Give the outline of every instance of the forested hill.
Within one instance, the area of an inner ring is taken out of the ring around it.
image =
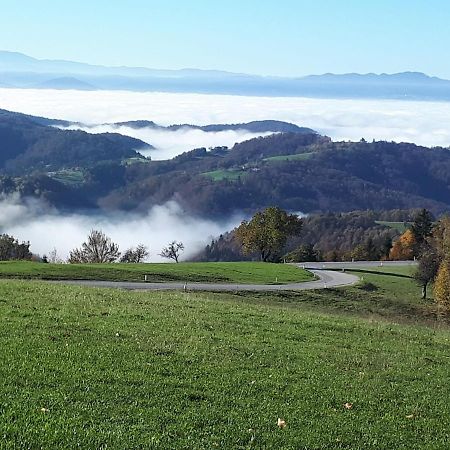
[[[99,134],[95,135],[80,131],[61,130],[47,125],[55,122],[50,120],[7,111],[0,109],[0,170],[5,173],[17,175],[22,175],[34,171],[47,171],[78,167],[90,167],[101,162],[122,160],[141,157],[135,150],[149,148],[148,144],[133,138],[113,133]]]
[[[236,144],[233,148],[219,147],[210,150],[199,148],[165,161],[151,161],[140,156],[134,149],[145,146],[143,142],[116,134],[93,135],[79,131],[63,131],[47,125],[51,120],[0,111],[0,191],[20,193],[29,196],[39,196],[61,208],[86,207],[113,210],[127,210],[146,211],[155,205],[175,199],[187,212],[206,217],[223,218],[237,212],[251,215],[255,210],[271,205],[276,205],[291,211],[309,212],[425,208],[437,213],[450,210],[450,150],[445,148],[426,148],[407,143],[379,142],[335,142],[308,129],[298,132],[282,132]]]
[[[229,124],[214,124],[201,126],[189,124],[176,124],[167,126],[167,127],[159,125],[152,121],[142,120],[135,121],[121,122],[108,125],[119,126],[125,126],[137,129],[144,128],[150,128],[171,131],[176,131],[182,129],[192,129],[206,132],[235,131],[239,130],[257,133],[264,133],[268,132],[277,133],[285,133],[287,132],[303,134],[315,134],[316,132],[310,128],[300,127],[294,124],[286,122],[274,120],[269,120],[253,121],[245,123]]]
[[[199,149],[181,155],[170,161],[163,161],[129,167],[129,184],[101,199],[101,204],[116,208],[143,208],[175,198],[189,211],[202,215],[226,216],[236,211],[250,212],[273,204],[292,211],[312,212],[317,211],[347,211],[366,209],[382,210],[399,208],[403,209],[425,207],[437,213],[450,210],[450,150],[442,148],[431,149],[410,144],[399,144],[387,142],[332,142],[327,138],[312,134],[303,135],[284,133],[236,144],[232,149],[218,148],[211,151]]]

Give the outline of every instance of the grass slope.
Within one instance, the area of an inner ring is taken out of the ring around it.
[[[0,286],[0,378],[0,430],[3,448],[128,448],[181,449],[248,448],[298,449],[353,448],[375,449],[448,448],[450,444],[448,429],[450,386],[448,382],[450,343],[450,331],[417,326],[406,326],[314,312],[297,297],[293,303],[280,296],[262,298],[226,294],[140,293],[48,285],[42,282],[1,281]],[[319,294],[338,303],[344,290],[325,290]],[[275,423],[280,416],[286,420],[287,428],[279,429]],[[351,410],[343,406],[348,402],[352,404]]]
[[[306,160],[310,158],[311,156],[315,154],[315,152],[306,152],[304,153],[295,154],[287,155],[279,155],[271,157],[265,158],[264,161],[271,162],[289,161],[294,160]]]
[[[121,281],[144,281],[144,275],[148,275],[148,281],[157,282],[178,281],[201,282],[244,283],[257,284],[271,284],[308,281],[314,279],[311,273],[290,265],[275,264],[254,262],[192,263],[166,264],[162,263],[140,264],[47,264],[23,261],[13,261],[11,262],[0,262],[0,278],[27,278],[65,280],[70,279]]]
[[[403,233],[412,226],[412,222],[402,222],[382,221],[375,221],[377,224],[388,227],[388,228],[392,228],[396,230],[400,233]]]
[[[202,175],[207,177],[215,181],[220,181],[225,180],[232,181],[236,181],[242,177],[246,176],[247,172],[237,169],[230,169],[228,170],[217,170],[209,172],[202,173]]]

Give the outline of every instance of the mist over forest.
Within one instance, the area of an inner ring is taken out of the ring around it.
[[[281,120],[312,129],[335,140],[380,140],[415,143],[430,146],[449,146],[450,132],[446,126],[450,119],[450,103],[383,100],[354,100],[251,97],[217,95],[91,91],[31,90],[0,89],[0,104],[6,109],[75,123],[60,128],[82,130],[93,134],[118,133],[135,138],[150,146],[134,149],[154,161],[169,159],[193,149],[226,146],[230,148],[235,144],[259,137],[269,136],[271,132],[252,132],[244,130],[205,131],[193,128],[162,128],[174,124],[206,125],[213,124],[229,124],[268,119]],[[61,212],[49,211],[43,216],[32,208],[12,216],[3,225],[4,230],[32,242],[32,250],[37,253],[47,253],[55,247],[64,258],[70,249],[81,242],[89,230],[95,227],[104,229],[124,247],[143,242],[151,248],[151,261],[160,260],[157,254],[164,243],[173,239],[183,240],[186,245],[186,258],[194,254],[214,237],[229,230],[250,214],[250,209],[238,206],[218,220],[215,214],[208,218],[188,210],[173,197],[167,197],[156,205],[142,206],[138,213],[94,211]],[[139,127],[113,124],[134,120],[147,120],[160,124],[161,128]],[[2,203],[3,207],[18,208],[17,199],[6,198]],[[180,178],[180,185],[173,187],[182,193],[186,186]],[[219,202],[214,209],[230,209]],[[404,207],[417,207],[418,202]],[[25,226],[24,217],[28,218]]]

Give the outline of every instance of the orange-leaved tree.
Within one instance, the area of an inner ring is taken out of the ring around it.
[[[393,260],[408,260],[413,259],[416,241],[413,233],[409,228],[395,241],[391,250],[389,254],[389,258]]]

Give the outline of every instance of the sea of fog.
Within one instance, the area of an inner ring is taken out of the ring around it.
[[[0,108],[31,114],[92,124],[98,124],[145,119],[164,125],[187,123],[201,125],[216,123],[234,123],[268,119],[281,120],[312,128],[337,140],[358,140],[363,137],[367,140],[377,139],[410,142],[430,146],[450,146],[450,102],[425,102],[386,100],[322,99],[278,97],[248,97],[242,96],[113,91],[84,91],[0,89]],[[171,136],[167,137],[171,149],[166,156],[170,157],[173,153],[173,140],[186,140],[186,146],[179,144],[180,151],[192,147],[220,145],[222,140],[221,135],[216,139],[211,134],[199,132],[191,135]],[[222,146],[249,136],[240,136],[238,132],[233,139],[232,134],[223,136]],[[130,135],[150,140],[150,136],[137,130],[127,129]],[[163,150],[166,142],[161,136],[155,135],[153,144]]]
[[[121,91],[81,91],[0,89],[0,108],[35,115],[78,122],[96,126],[86,130],[93,132],[114,131],[138,138],[156,147],[155,151],[145,153],[155,159],[166,159],[193,148],[235,144],[258,135],[241,131],[231,131],[212,133],[183,129],[175,132],[125,127],[116,128],[100,124],[135,120],[151,120],[162,125],[185,123],[199,125],[218,123],[236,123],[268,119],[282,120],[311,128],[336,140],[378,139],[401,142],[411,142],[428,146],[450,146],[450,103],[383,100],[363,100],[255,97],[219,95],[159,93],[141,93]],[[62,257],[66,257],[70,249],[79,245],[91,228],[101,228],[123,247],[140,243],[150,246],[151,261],[157,261],[162,246],[172,240],[182,240],[186,247],[186,256],[192,255],[213,237],[235,226],[243,217],[237,216],[222,224],[188,216],[173,202],[153,208],[144,216],[118,214],[105,216],[62,215],[31,202],[24,204],[11,197],[0,202],[1,209],[10,208],[0,221],[1,230],[31,242],[33,251],[42,255],[56,248]]]

